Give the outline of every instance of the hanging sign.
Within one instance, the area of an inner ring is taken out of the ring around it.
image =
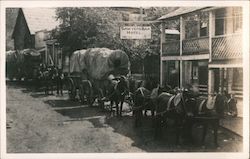
[[[124,26],[120,27],[120,38],[123,39],[151,39],[151,26]]]

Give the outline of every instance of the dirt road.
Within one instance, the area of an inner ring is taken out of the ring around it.
[[[134,120],[130,113],[124,113],[124,117],[120,119],[116,117],[112,117],[106,112],[95,106],[91,107],[79,104],[78,102],[69,101],[66,93],[63,97],[54,95],[45,96],[44,92],[36,91],[31,86],[9,83],[7,86],[7,135],[7,152],[10,153],[22,152],[27,153],[39,153],[44,152],[48,153],[61,152],[121,152],[167,152],[212,151],[237,152],[242,151],[242,138],[231,133],[221,129],[219,133],[219,140],[220,148],[213,148],[212,137],[211,131],[206,141],[206,147],[201,147],[199,143],[200,137],[201,131],[198,127],[195,131],[196,142],[192,145],[174,146],[172,139],[174,134],[170,131],[166,133],[161,141],[154,140],[151,119],[145,117],[143,127],[137,129],[133,127]]]

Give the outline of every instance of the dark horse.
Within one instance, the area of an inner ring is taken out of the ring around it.
[[[168,120],[172,120],[174,124],[173,125],[175,131],[176,137],[176,144],[179,144],[179,140],[181,132],[182,131],[184,130],[186,119],[192,117],[193,115],[193,106],[195,105],[195,101],[192,95],[188,90],[182,89],[183,90],[178,90],[175,95],[164,92],[163,92],[158,96],[156,110],[156,114],[154,122],[155,122],[154,126],[155,130],[155,138],[157,138],[161,136],[162,132],[162,127],[167,125],[168,127]]]
[[[111,113],[112,113],[113,106],[114,102],[116,107],[116,112],[117,116],[122,116],[122,109],[126,94],[130,93],[129,92],[129,86],[128,81],[125,76],[121,76],[121,77],[113,79],[112,80],[111,88],[109,96]],[[119,109],[119,105],[120,103],[120,107]]]
[[[140,126],[142,123],[143,111],[144,109],[144,116],[147,116],[147,110],[150,110],[151,112],[151,116],[154,117],[157,103],[158,95],[162,93],[164,91],[169,91],[169,89],[164,87],[160,87],[159,85],[151,85],[155,87],[150,91],[149,89],[145,88],[143,84],[138,88],[137,88],[135,92],[133,94],[133,98],[134,104],[133,109],[133,113],[135,117],[135,127]]]
[[[218,144],[217,139],[218,134],[219,122],[221,118],[223,118],[226,99],[224,95],[219,94],[215,94],[206,99],[197,99],[196,102],[196,107],[194,112],[194,116],[191,118],[190,118],[188,126],[191,131],[193,125],[201,125],[203,126],[202,143],[204,145],[207,132],[209,126],[212,127],[212,128],[214,132],[214,144],[217,148]]]

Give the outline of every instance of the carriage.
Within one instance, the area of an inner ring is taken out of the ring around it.
[[[105,48],[92,48],[90,49],[78,50],[73,53],[70,58],[70,64],[69,73],[66,79],[69,97],[72,101],[77,99],[81,101],[81,103],[91,105],[97,100],[99,104],[103,105],[103,98],[107,96],[109,90],[109,84],[112,77],[118,77],[122,75],[127,75],[129,71],[129,59],[126,53],[120,50],[112,50]]]

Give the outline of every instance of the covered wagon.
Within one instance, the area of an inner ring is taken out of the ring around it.
[[[6,53],[6,72],[7,77],[11,80],[14,78],[19,79],[23,78],[26,79],[32,79],[36,78],[37,74],[37,70],[39,66],[39,65],[42,61],[40,53],[34,49],[26,49],[22,50],[18,50],[8,51]]]
[[[109,79],[111,77],[115,77],[123,75],[127,75],[129,71],[129,59],[126,53],[120,50],[112,50],[105,48],[93,48],[85,50],[78,50],[74,52],[71,56],[70,61],[70,74],[68,78],[68,85],[69,95],[70,99],[75,99],[77,94],[82,103],[88,102],[89,105],[92,105],[95,99],[99,99],[99,100],[103,97],[107,95]]]

